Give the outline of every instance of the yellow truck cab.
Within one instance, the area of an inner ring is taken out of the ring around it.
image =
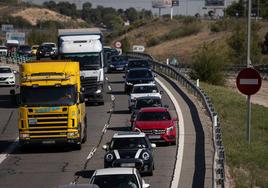
[[[22,146],[34,143],[48,144],[65,143],[71,144],[76,149],[81,149],[81,144],[87,140],[87,123],[84,99],[80,82],[80,77],[79,62],[63,61],[39,61],[37,62],[31,62],[20,65],[20,94],[18,95],[19,103],[19,141]]]

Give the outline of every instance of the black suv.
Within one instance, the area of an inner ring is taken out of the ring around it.
[[[154,75],[153,74],[151,70],[147,68],[133,68],[135,69],[130,69],[127,73],[125,77],[125,92],[128,93],[131,91],[132,91],[133,85],[137,84],[146,83],[155,83]]]
[[[149,140],[144,133],[138,132],[126,132],[122,133],[115,133],[111,141],[105,145],[103,145],[103,149],[107,151],[104,157],[104,168],[115,167],[135,167],[142,173],[146,173],[149,175],[153,174],[154,167],[153,154],[153,150],[156,146],[155,144],[151,144]]]
[[[49,45],[42,45],[38,47],[36,54],[36,59],[39,60],[42,58],[46,58],[57,59],[57,52]]]

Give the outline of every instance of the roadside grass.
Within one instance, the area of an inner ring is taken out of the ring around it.
[[[248,144],[245,137],[246,133],[245,129],[246,121],[247,105],[246,98],[229,88],[202,83],[201,85],[205,92],[210,96],[218,114],[219,114],[221,123],[223,137],[223,141],[225,148],[225,153],[227,165],[230,167],[232,176],[234,179],[236,186],[240,188],[256,187],[268,187],[268,108],[264,107],[260,105],[252,104],[252,119],[251,140],[251,144]]]

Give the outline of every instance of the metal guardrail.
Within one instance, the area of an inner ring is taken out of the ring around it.
[[[7,56],[2,56],[0,57],[0,61],[1,63],[10,64],[21,64],[31,60],[33,58],[26,56],[19,55],[13,54],[15,55]]]
[[[128,52],[126,55],[133,58],[141,58],[149,60],[152,64],[153,69],[155,72],[163,74],[169,77],[178,81],[192,93],[202,102],[205,107],[208,114],[213,124],[212,130],[213,138],[214,153],[213,162],[213,171],[212,175],[213,179],[213,183],[212,188],[219,187],[224,188],[225,174],[224,164],[225,158],[225,152],[222,140],[222,136],[220,122],[217,114],[209,96],[191,80],[184,75],[176,68],[172,66],[161,63],[155,61],[153,57],[147,54],[139,53]]]

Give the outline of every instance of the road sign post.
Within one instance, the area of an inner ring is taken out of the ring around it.
[[[251,95],[252,95],[258,92],[261,87],[262,80],[260,74],[253,68],[246,68],[242,70],[241,70],[238,75],[236,79],[236,83],[237,87],[241,93],[246,94],[248,99],[247,102],[247,108],[248,106],[247,115],[246,133],[246,137],[249,144],[250,143],[251,137],[251,101],[250,103]]]

